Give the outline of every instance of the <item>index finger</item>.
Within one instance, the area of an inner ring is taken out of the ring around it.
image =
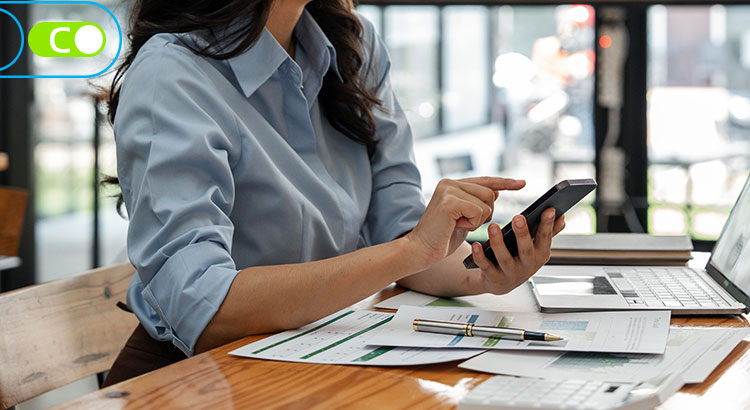
[[[459,181],[472,183],[486,187],[495,190],[518,190],[524,187],[527,181],[523,180],[518,180],[510,178],[483,176],[481,177],[475,177],[460,179]]]

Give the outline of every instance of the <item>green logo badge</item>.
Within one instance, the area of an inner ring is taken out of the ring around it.
[[[28,35],[29,45],[33,53],[41,57],[93,57],[102,52],[106,43],[105,31],[97,23],[87,22],[40,22],[33,26]]]

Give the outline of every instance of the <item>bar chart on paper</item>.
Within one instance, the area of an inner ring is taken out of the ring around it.
[[[634,357],[629,357],[624,354],[608,353],[576,352],[566,352],[553,361],[547,368],[554,369],[566,372],[569,371],[587,371],[591,369],[611,369],[627,367],[635,367],[647,365],[649,361],[647,357]]]

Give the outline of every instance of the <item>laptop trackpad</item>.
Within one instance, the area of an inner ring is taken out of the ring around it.
[[[540,296],[579,296],[602,295],[617,295],[617,292],[606,277],[602,276],[575,276],[534,276],[534,285]]]

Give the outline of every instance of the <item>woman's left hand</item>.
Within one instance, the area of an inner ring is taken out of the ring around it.
[[[482,272],[482,281],[485,292],[497,294],[505,294],[522,284],[549,260],[551,252],[551,239],[565,227],[564,214],[555,220],[555,210],[551,208],[544,212],[534,239],[531,238],[525,218],[520,215],[514,217],[512,223],[518,246],[518,257],[511,256],[504,243],[500,227],[495,223],[490,224],[488,229],[490,244],[498,262],[497,266],[490,262],[484,254],[481,244],[477,242],[472,244],[473,259]]]

